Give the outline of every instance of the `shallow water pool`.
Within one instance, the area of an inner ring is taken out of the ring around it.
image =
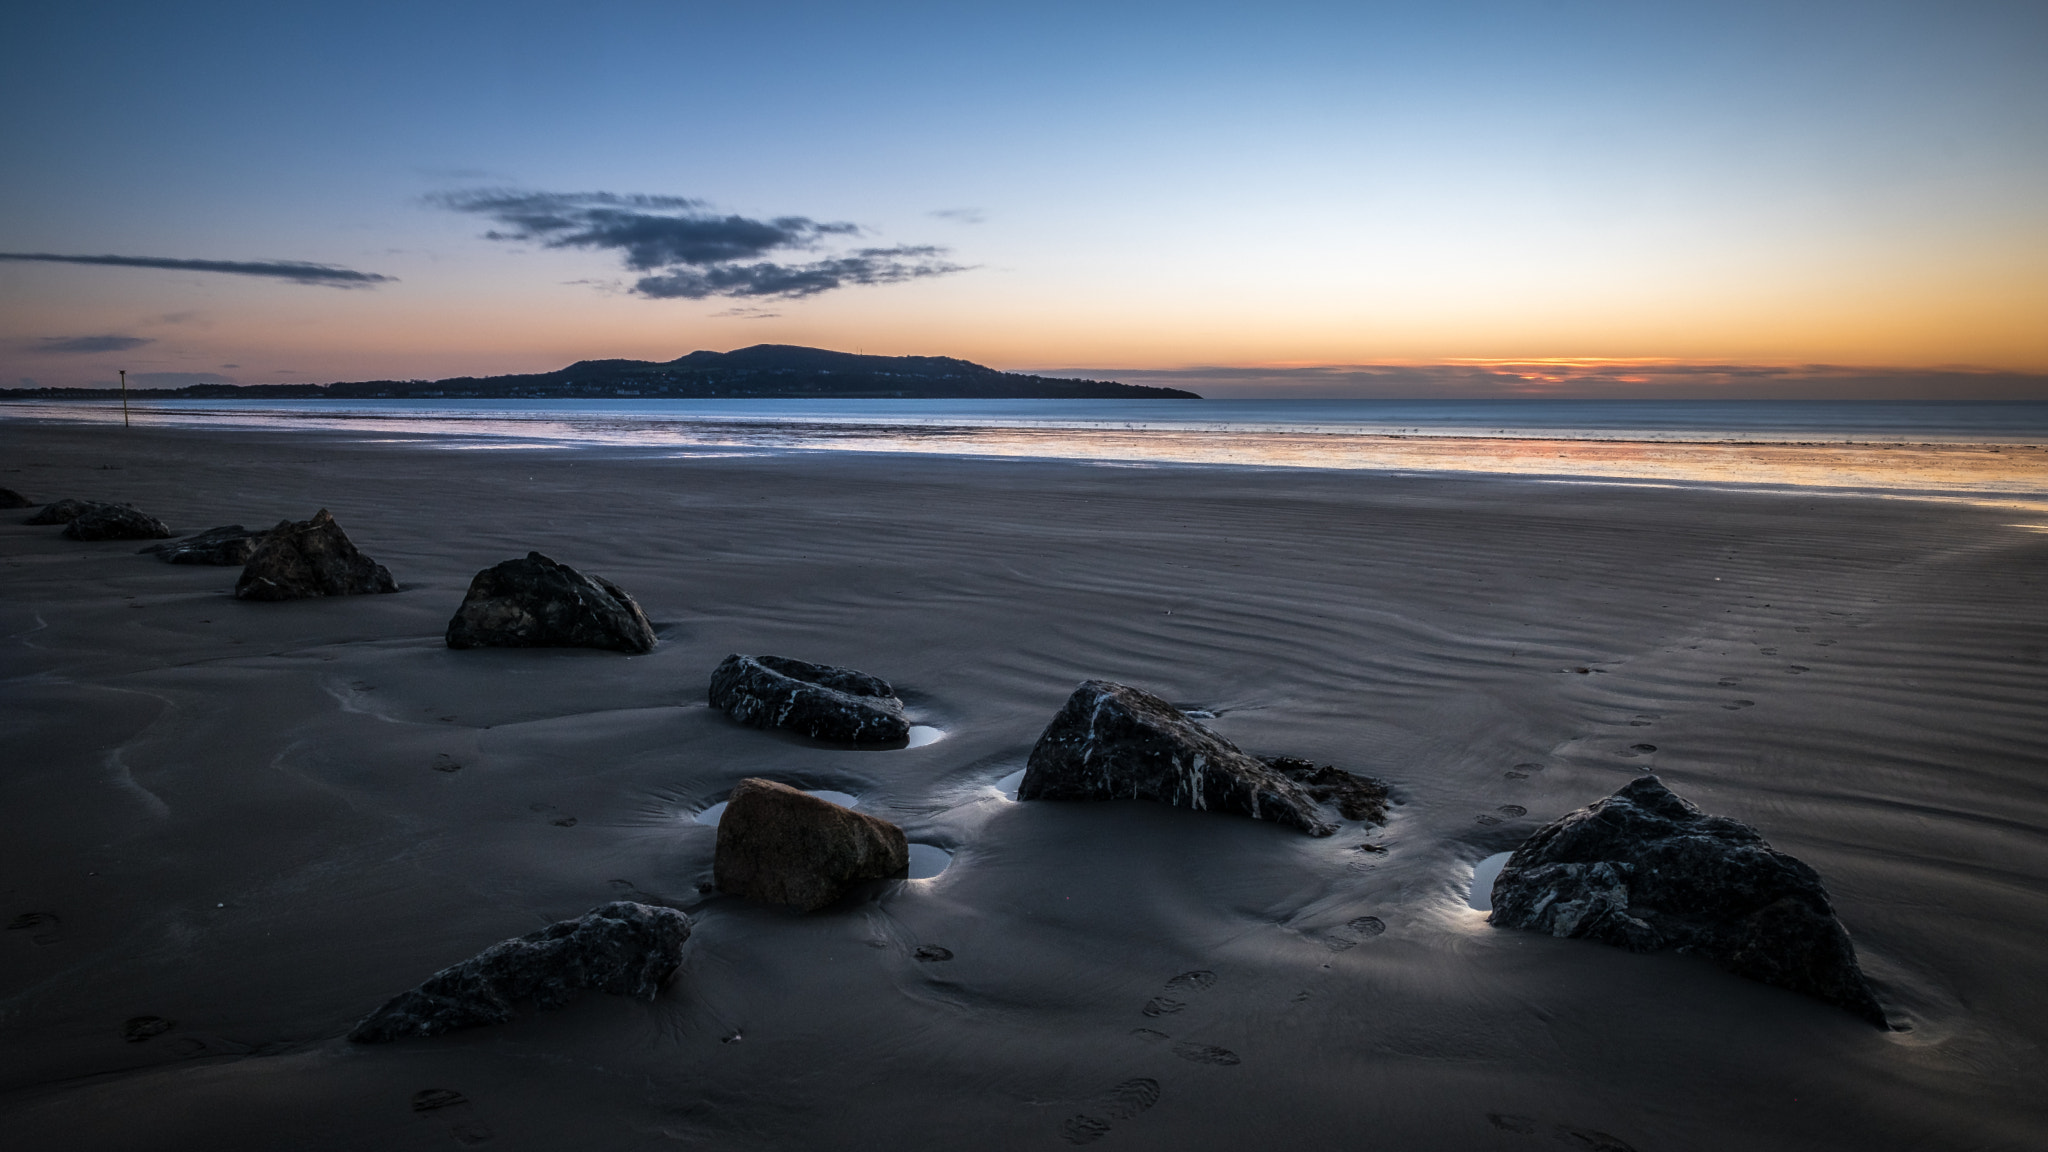
[[[1475,910],[1488,911],[1492,910],[1491,893],[1493,884],[1507,861],[1512,856],[1512,852],[1502,852],[1484,858],[1475,867],[1467,899],[1468,905]]]

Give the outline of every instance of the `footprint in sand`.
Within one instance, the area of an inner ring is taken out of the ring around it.
[[[1787,670],[1795,674],[1803,673],[1810,670],[1808,666],[1793,665],[1789,665]]]
[[[1182,1042],[1174,1045],[1172,1050],[1176,1056],[1191,1062],[1216,1066],[1235,1066],[1241,1063],[1240,1057],[1232,1051],[1213,1045],[1203,1045],[1190,1042]]]
[[[945,947],[934,945],[921,945],[913,953],[914,958],[921,962],[940,962],[949,961],[954,958],[954,953]]]
[[[1645,743],[1638,743],[1620,751],[1616,754],[1624,758],[1632,758],[1657,752],[1657,745]]]
[[[136,1016],[125,1021],[122,1028],[123,1038],[130,1043],[139,1043],[166,1032],[175,1026],[176,1021],[156,1016]]]
[[[1724,677],[1717,681],[1718,686],[1723,687],[1732,687],[1737,685],[1741,682],[1739,677]]]
[[[32,911],[19,914],[8,922],[6,930],[12,932],[25,932],[31,943],[38,945],[56,944],[61,938],[60,919],[53,913]]]
[[[411,1099],[411,1109],[436,1125],[444,1125],[457,1143],[466,1146],[473,1146],[492,1140],[494,1133],[491,1128],[476,1117],[474,1108],[464,1095],[452,1089],[428,1088],[415,1093]]]
[[[1332,930],[1325,938],[1326,945],[1333,951],[1345,951],[1364,941],[1381,935],[1386,929],[1385,922],[1376,916],[1361,916],[1351,920],[1339,928]],[[1500,822],[1495,818],[1494,823]]]
[[[1527,815],[1528,810],[1524,806],[1513,804],[1505,804],[1498,807],[1497,811],[1503,815],[1512,818],[1519,818]]]
[[[1149,999],[1140,1010],[1143,1015],[1154,1018],[1179,1012],[1188,1006],[1186,1001],[1178,997],[1207,990],[1217,981],[1214,971],[1196,970],[1177,975],[1165,982],[1164,994]]]
[[[575,826],[578,822],[576,817],[571,816],[553,820],[549,822],[554,826],[566,828]]]
[[[1540,772],[1545,768],[1543,764],[1531,762],[1518,763],[1510,770],[1505,773],[1506,779],[1518,780],[1527,779],[1531,773]]]
[[[1481,814],[1475,818],[1475,822],[1483,826],[1489,827],[1496,826],[1502,823],[1502,819],[1500,817],[1488,814]]]
[[[445,773],[453,773],[461,770],[463,765],[456,761],[449,755],[445,753],[439,753],[435,758],[431,765],[434,770]]]
[[[1778,649],[1774,648],[1759,648],[1760,654],[1768,656],[1774,656],[1778,655]]]
[[[1091,1143],[1108,1134],[1113,1124],[1132,1119],[1156,1105],[1161,1095],[1160,1085],[1156,1080],[1140,1077],[1124,1081],[1107,1090],[1090,1103],[1088,1112],[1074,1115],[1062,1122],[1060,1132],[1062,1139],[1069,1143],[1079,1145]]]
[[[1632,1145],[1604,1132],[1557,1124],[1551,1126],[1551,1134],[1557,1142],[1589,1152],[1636,1152]],[[1490,1113],[1486,1116],[1489,1123],[1497,1129],[1517,1134],[1535,1136],[1543,1126],[1538,1117],[1518,1114]]]
[[[1722,707],[1727,710],[1738,710],[1755,705],[1755,701],[1746,699],[1739,699],[1729,703],[1723,704]]]

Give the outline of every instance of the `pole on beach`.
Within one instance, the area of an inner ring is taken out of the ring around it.
[[[128,405],[126,391],[126,375],[125,370],[119,370],[121,395],[124,421],[124,428],[130,426]]]

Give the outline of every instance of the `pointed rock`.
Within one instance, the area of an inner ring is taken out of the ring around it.
[[[131,507],[116,504],[96,503],[88,506],[68,523],[63,533],[65,538],[86,541],[108,540],[165,539],[174,534],[160,521]]]
[[[807,913],[835,902],[858,883],[906,874],[908,867],[907,840],[896,825],[859,813],[789,786],[751,777],[735,787],[718,824],[713,874],[718,891],[767,903],[789,905]]]
[[[1165,700],[1144,691],[1108,681],[1089,680],[1076,689],[1033,746],[1018,794],[1020,800],[1082,800],[1145,799],[1181,807],[1238,813],[1295,827],[1314,836],[1328,836],[1337,829],[1319,808],[1317,798],[1288,772],[1247,754],[1223,738],[1207,730]],[[1385,799],[1383,785],[1330,768],[1324,777],[1308,761],[1278,760],[1309,780],[1320,776],[1332,799],[1338,799],[1338,776]],[[1360,809],[1370,817],[1384,819],[1383,802],[1376,813],[1368,806]],[[1355,785],[1344,785],[1347,798]]]
[[[1772,849],[1755,829],[1727,817],[1709,815],[1668,790],[1655,775],[1644,775],[1607,798],[1562,817],[1535,833],[1509,859],[1493,885],[1490,923],[1570,938],[1589,939],[1639,952],[1673,949],[1703,955],[1728,971],[1838,1005],[1883,1028],[1885,1017],[1857,962],[1854,949],[1815,870],[1793,857]]]
[[[35,503],[16,491],[5,487],[0,487],[0,509],[17,509],[35,507]]]
[[[247,562],[233,594],[240,599],[271,601],[368,593],[396,593],[396,583],[384,567],[359,551],[327,510],[322,509],[310,521],[282,521],[265,536]]]
[[[495,944],[469,960],[437,972],[416,988],[398,995],[356,1025],[347,1038],[358,1043],[382,1042],[409,1036],[430,1036],[458,1029],[512,1020],[516,1003],[529,1001],[542,1010],[560,1007],[580,988],[652,1001],[680,963],[682,946],[691,933],[691,920],[678,910],[630,902],[613,902],[576,919],[560,921],[538,931]]]
[[[758,728],[785,728],[816,739],[866,743],[886,743],[906,740],[910,726],[892,686],[887,681],[852,669],[821,665],[783,657],[730,654],[715,671],[709,686],[709,702],[739,722]]]
[[[447,628],[446,643],[449,648],[506,647],[585,647],[645,654],[653,649],[657,639],[641,608],[623,589],[601,578],[585,575],[540,553],[531,551],[525,558],[506,561],[477,573],[463,602]]]

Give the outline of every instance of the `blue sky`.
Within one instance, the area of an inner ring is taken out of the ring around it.
[[[263,275],[0,259],[0,379],[89,384],[116,369],[255,381],[535,370],[590,356],[660,357],[766,341],[968,357],[1008,367],[1146,369],[1554,360],[2048,370],[2048,4],[1041,5],[971,11],[943,5],[79,4],[21,12],[1,49],[0,253],[322,263],[392,278],[348,290]],[[499,222],[446,205],[480,191],[671,196],[700,203],[653,214],[858,224],[762,258],[814,269],[835,258],[928,272],[811,293],[648,298],[620,248],[484,238]],[[97,338],[145,342],[90,352]]]

